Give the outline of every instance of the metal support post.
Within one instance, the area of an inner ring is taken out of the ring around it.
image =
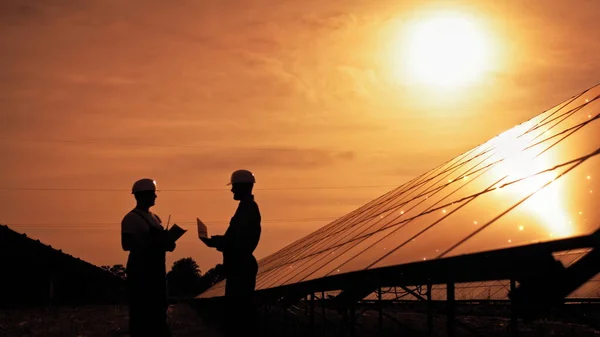
[[[455,319],[456,319],[455,310],[455,283],[451,282],[447,284],[447,335],[450,337],[455,337],[456,324]]]
[[[511,320],[510,321],[510,330],[511,336],[518,336],[518,319],[517,312],[515,309],[515,302],[512,298],[510,301]],[[516,288],[516,282],[513,278],[510,281],[510,290],[513,294]]]
[[[355,337],[356,335],[356,314],[355,303],[352,303],[350,307],[350,335],[351,337]]]
[[[310,296],[310,328],[312,333],[314,333],[315,329],[314,327],[315,325],[315,297],[314,293],[311,293]]]
[[[310,311],[309,305],[305,305],[304,307],[305,311],[305,315],[309,316],[309,309]],[[310,294],[307,294],[304,298],[304,303],[309,303],[310,299],[310,297],[309,299]]]
[[[327,323],[326,316],[326,309],[325,311],[326,305],[325,293],[323,290],[321,293],[321,306],[322,322],[321,327],[322,325],[322,332],[325,332],[326,326],[326,321]]]
[[[432,292],[432,284],[428,282],[427,287],[427,320],[428,336],[431,337],[433,334],[433,313]]]
[[[378,323],[379,331],[380,335],[383,335],[383,307],[382,290],[380,286],[377,290],[378,298]]]

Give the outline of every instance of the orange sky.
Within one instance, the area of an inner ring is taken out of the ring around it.
[[[191,255],[205,272],[221,260],[220,254],[203,246],[197,239],[193,222],[197,216],[206,221],[212,234],[223,233],[236,205],[225,185],[232,170],[245,167],[254,171],[258,181],[255,194],[263,214],[263,236],[256,255],[259,259],[400,184],[596,83],[600,78],[600,45],[595,42],[600,4],[594,1],[489,1],[457,2],[387,1],[191,1],[88,1],[75,4],[62,0],[28,1],[5,0],[0,3],[0,107],[0,155],[2,159],[0,181],[0,222],[94,264],[125,263],[126,255],[120,249],[119,222],[134,203],[127,190],[137,178],[154,177],[161,189],[154,212],[189,229],[167,262]],[[421,19],[431,11],[450,8],[477,16],[497,48],[494,65],[479,84],[449,93],[414,86],[390,75],[402,57],[393,53],[407,24]]]

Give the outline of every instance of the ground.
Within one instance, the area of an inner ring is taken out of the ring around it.
[[[81,337],[104,336],[130,336],[127,332],[127,307],[123,305],[105,306],[91,306],[17,309],[5,310],[0,311],[0,336],[28,336],[35,337],[42,336],[46,337],[53,336],[76,336]],[[201,320],[193,309],[185,305],[176,305],[169,308],[170,325],[173,331],[173,337],[180,336],[218,336],[218,334],[210,328],[203,325]]]
[[[0,336],[76,336],[81,337],[102,336],[127,337],[127,307],[123,305],[107,306],[91,306],[37,308],[0,310]],[[185,304],[181,303],[170,307],[169,314],[173,337],[201,336],[208,337],[216,337],[221,335],[212,327],[206,325],[196,311]],[[510,336],[509,320],[501,317],[473,315],[459,317],[458,336]],[[568,323],[544,320],[529,324],[520,324],[520,336],[600,336],[600,333],[583,324]],[[417,313],[406,312],[385,316],[384,327],[392,330],[383,335],[420,336],[426,336],[426,316]],[[305,324],[300,328],[289,320],[283,325],[276,324],[278,314],[274,312],[269,315],[271,322],[268,336],[304,336],[309,335],[316,336],[323,332],[323,326],[317,326],[312,332]],[[377,336],[377,314],[374,310],[363,313],[356,336]],[[445,321],[442,315],[434,319],[435,330],[432,336],[445,336]],[[328,325],[331,329],[322,335],[333,336],[343,333],[338,324]],[[287,330],[293,326],[294,332]],[[402,324],[394,323],[395,320]]]

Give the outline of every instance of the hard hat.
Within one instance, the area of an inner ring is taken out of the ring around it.
[[[148,178],[144,178],[137,181],[133,184],[132,190],[132,194],[137,193],[135,192],[150,191],[156,191],[156,182],[152,179]]]
[[[253,173],[247,170],[241,169],[242,170],[237,170],[233,172],[231,176],[230,183],[226,185],[230,185],[234,183],[255,183],[255,177]]]

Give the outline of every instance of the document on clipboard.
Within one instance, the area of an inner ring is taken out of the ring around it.
[[[178,240],[186,232],[188,231],[180,227],[176,224],[175,224],[168,230],[167,234],[170,240],[171,240],[174,242]]]

